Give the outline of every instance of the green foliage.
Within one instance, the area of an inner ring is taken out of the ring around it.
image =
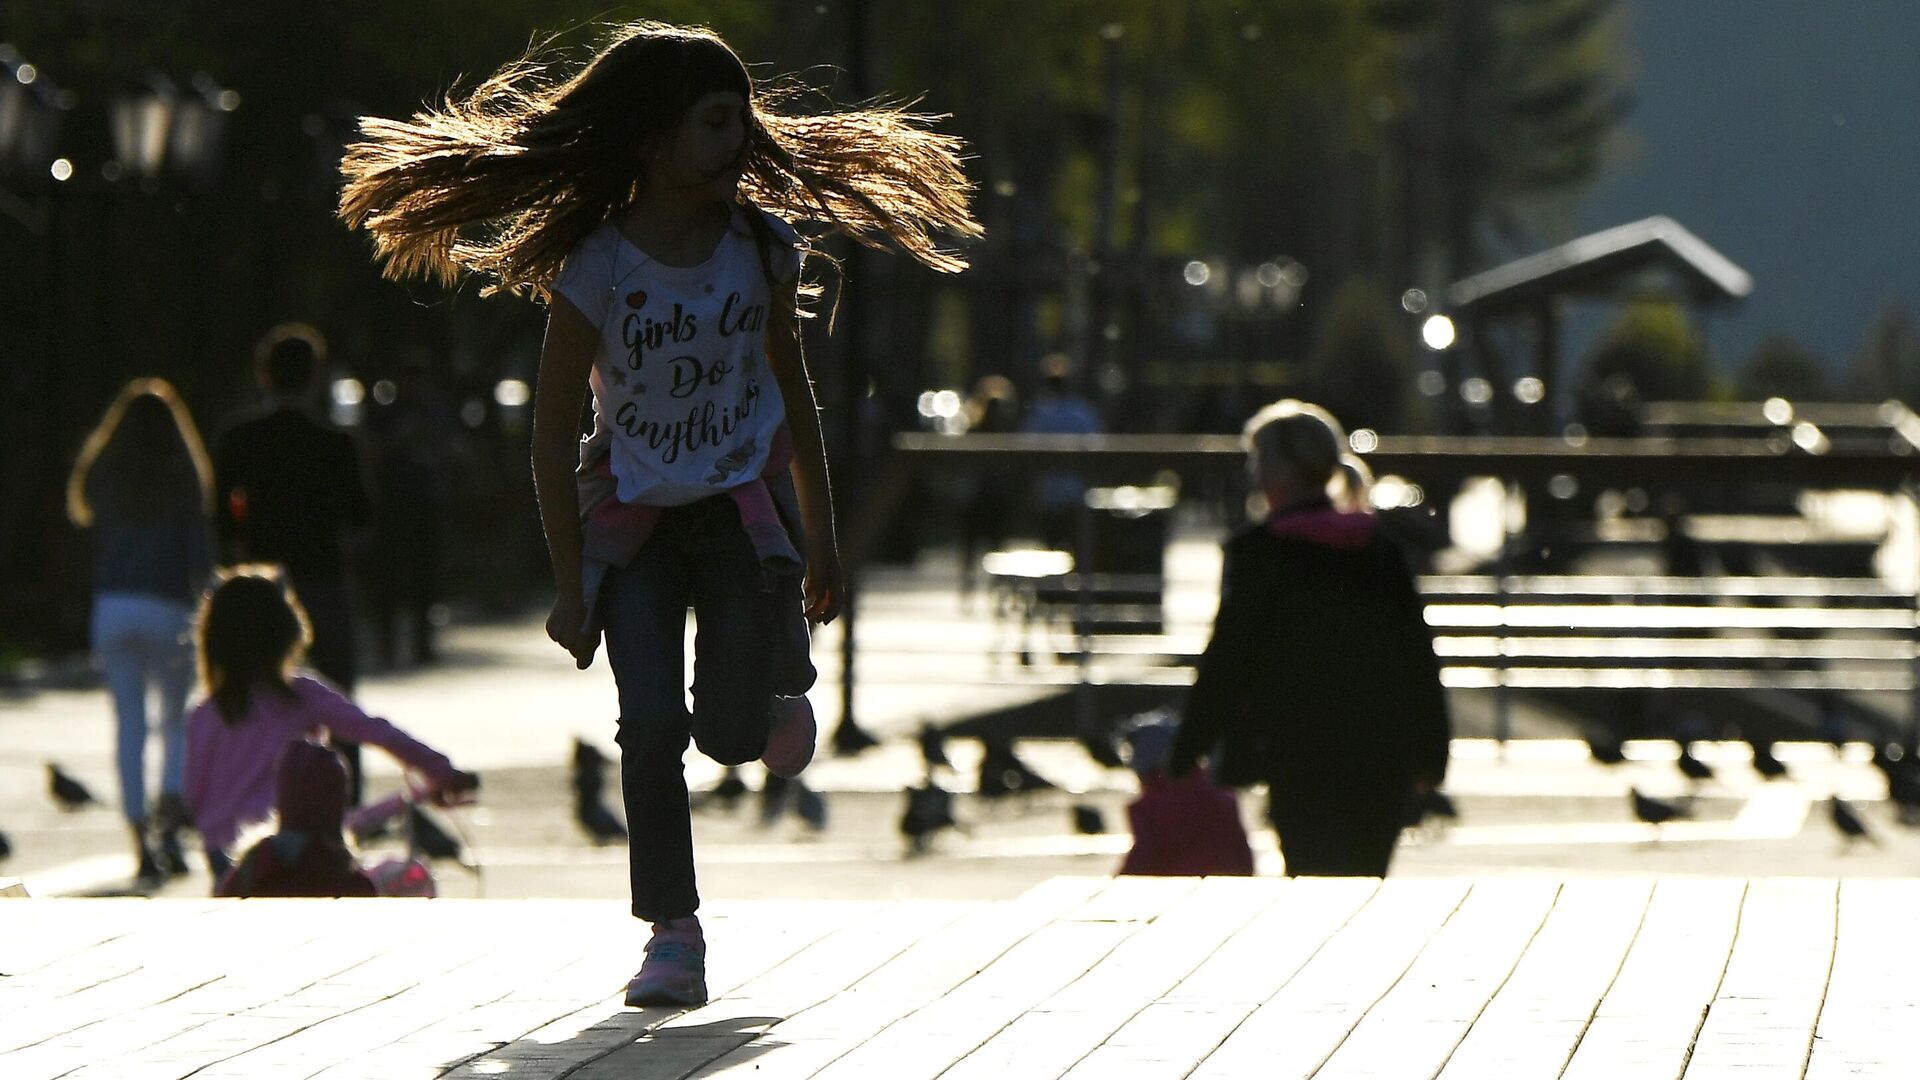
[[[1375,284],[1355,278],[1344,284],[1336,294],[1319,328],[1307,365],[1313,394],[1349,428],[1370,428],[1391,433],[1405,430],[1411,361],[1411,331],[1396,302]]]
[[[1827,365],[1819,355],[1798,341],[1786,336],[1769,336],[1758,344],[1742,369],[1737,384],[1738,393],[1746,400],[1762,400],[1773,396],[1795,401],[1823,401],[1831,399],[1832,393]]]
[[[1701,400],[1709,394],[1710,382],[1704,346],[1679,303],[1662,300],[1644,300],[1628,305],[1584,361],[1584,381],[1591,387],[1620,388],[1623,379],[1640,401],[1666,400],[1681,401]]]
[[[1874,321],[1859,352],[1853,360],[1848,373],[1848,391],[1857,400],[1875,402],[1897,399],[1909,404],[1920,403],[1920,333],[1904,306],[1895,302],[1889,305]]]

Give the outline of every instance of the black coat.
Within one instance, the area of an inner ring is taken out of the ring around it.
[[[1234,536],[1225,546],[1220,605],[1211,642],[1202,657],[1173,753],[1176,771],[1204,754],[1217,753],[1222,780],[1232,784],[1269,783],[1275,800],[1360,801],[1397,807],[1415,779],[1438,784],[1446,770],[1450,722],[1422,603],[1399,547],[1377,531],[1341,547],[1257,527]]]

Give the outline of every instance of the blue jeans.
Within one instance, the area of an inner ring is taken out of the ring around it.
[[[804,664],[807,683],[812,673],[804,655],[792,657],[791,630],[801,613],[797,578],[765,576],[731,498],[722,495],[663,511],[647,543],[628,566],[609,573],[600,596],[607,658],[618,688],[622,791],[629,830],[630,878],[634,916],[655,922],[691,915],[699,908],[683,757],[690,740],[706,755],[727,766],[750,762],[765,752],[774,690],[795,694],[795,669]],[[687,707],[684,649],[687,610],[692,609],[697,620],[691,711]]]
[[[92,637],[95,654],[112,699],[117,723],[117,761],[123,814],[130,823],[139,824],[147,820],[145,750],[149,733],[148,688],[157,690],[158,717],[162,743],[161,791],[177,796],[183,789],[184,757],[184,711],[194,672],[194,647],[189,636],[193,611],[187,604],[141,593],[105,592],[95,597],[92,613]]]

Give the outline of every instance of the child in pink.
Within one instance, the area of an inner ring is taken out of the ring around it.
[[[444,755],[415,740],[384,719],[369,716],[324,681],[290,673],[310,635],[304,615],[278,579],[261,572],[243,569],[230,573],[208,597],[199,622],[199,655],[207,697],[189,715],[186,726],[185,800],[203,840],[216,883],[232,865],[228,850],[243,827],[267,819],[276,805],[276,766],[289,743],[323,737],[377,745],[423,775],[437,792],[451,793],[475,788],[478,777],[456,769]]]

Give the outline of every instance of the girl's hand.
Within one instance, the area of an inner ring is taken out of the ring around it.
[[[578,668],[583,670],[589,667],[599,644],[599,634],[582,629],[585,618],[584,602],[577,592],[562,590],[556,600],[546,624],[546,630],[550,638],[572,655]]]
[[[836,547],[832,543],[820,544],[809,544],[805,577],[805,617],[815,625],[831,623],[840,612],[842,601],[842,574]]]
[[[462,770],[457,770],[431,793],[430,801],[436,806],[460,805],[472,801],[468,797],[480,787],[480,778],[477,774]]]

